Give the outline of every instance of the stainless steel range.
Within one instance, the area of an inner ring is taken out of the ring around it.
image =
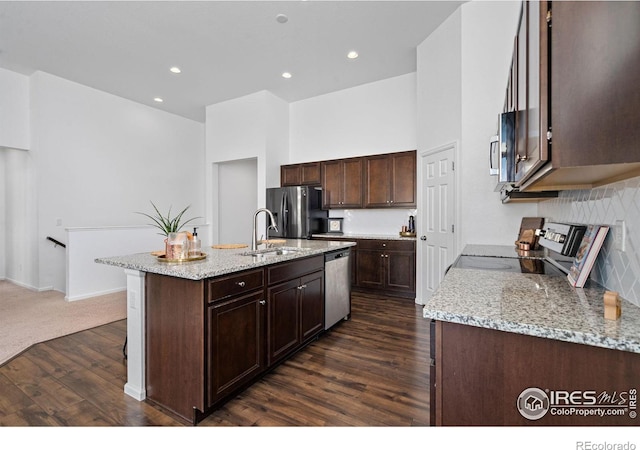
[[[558,262],[547,257],[541,258],[514,258],[486,256],[460,255],[454,263],[452,267],[467,269],[485,270],[520,273],[525,273],[544,274],[556,276],[566,276],[571,262]]]

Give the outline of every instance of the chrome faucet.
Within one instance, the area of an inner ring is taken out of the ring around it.
[[[268,239],[268,230],[271,228],[277,232],[278,230],[274,217],[272,213],[269,209],[264,208],[260,208],[254,213],[253,228],[251,248],[251,251],[257,251],[257,218],[260,212],[264,212],[268,214],[271,224],[266,227],[267,232],[265,234],[265,239]]]

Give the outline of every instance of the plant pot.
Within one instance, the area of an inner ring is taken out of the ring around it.
[[[180,260],[187,259],[189,255],[189,242],[187,234],[184,232],[179,232],[175,233],[173,232],[168,234],[168,236],[165,240],[165,256],[167,260]]]

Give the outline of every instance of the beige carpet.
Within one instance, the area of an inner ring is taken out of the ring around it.
[[[122,292],[70,302],[65,301],[64,294],[56,291],[36,292],[18,286],[6,281],[0,281],[0,365],[32,346],[38,343],[126,318],[126,292]]]

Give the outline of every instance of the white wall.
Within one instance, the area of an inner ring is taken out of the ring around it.
[[[291,122],[290,163],[324,160],[416,149],[416,73],[411,73],[292,103],[290,108]],[[330,217],[344,217],[344,229],[345,233],[396,234],[408,221],[409,215],[416,215],[416,209],[405,209],[393,210],[373,209],[369,210],[330,210]]]
[[[5,202],[6,194],[6,172],[5,153],[4,149],[0,149],[0,280],[6,279],[6,206]]]
[[[17,156],[14,149],[28,149],[30,145],[29,124],[29,79],[24,75],[0,68],[0,214],[0,279],[7,278],[7,228],[9,224],[6,222],[7,212],[7,192],[13,192],[14,188],[8,185],[10,179],[13,184],[20,182],[11,175],[14,170],[14,165],[19,164],[13,156]],[[18,276],[17,271],[12,269],[10,276],[14,277]],[[10,250],[15,253],[15,249],[13,245]],[[11,208],[15,207],[15,203],[10,204]]]
[[[522,217],[537,215],[537,203],[509,204],[504,205],[500,202],[499,193],[494,193],[496,179],[488,175],[488,145],[490,137],[496,132],[498,115],[503,107],[509,69],[521,3],[511,1],[483,2],[468,2],[462,6],[462,131],[460,171],[463,180],[462,195],[462,243],[513,245],[517,237]]]
[[[290,163],[324,160],[416,149],[416,73],[408,74],[292,103],[290,109],[291,123],[290,142]]]
[[[289,145],[289,104],[265,90],[239,98],[206,107],[206,160],[207,174],[205,183],[207,218],[211,225],[211,240],[214,244],[220,242],[220,223],[224,228],[240,221],[244,224],[252,224],[253,214],[256,209],[265,205],[266,187],[279,186],[279,165],[288,163]],[[248,159],[256,159],[256,184],[240,189],[220,189],[219,164]],[[254,204],[253,208],[245,210],[232,217],[223,216],[220,211],[220,203],[228,203],[240,196],[252,199],[245,205]],[[264,229],[264,215],[260,215],[259,222],[260,229]]]
[[[5,177],[3,178],[5,195],[4,199],[5,211],[4,253],[5,259],[5,278],[19,285],[34,289],[39,289],[37,234],[37,224],[35,219],[37,215],[36,190],[36,180],[32,153],[24,150],[4,149]]]
[[[28,149],[30,145],[29,124],[29,78],[23,75],[4,69],[0,68],[0,147],[6,147],[20,149]]]
[[[15,281],[39,289],[65,290],[65,252],[44,239],[49,235],[63,242],[66,238],[65,227],[105,226],[146,224],[148,220],[134,211],[150,212],[152,199],[164,211],[172,204],[175,210],[191,204],[191,216],[204,216],[204,125],[41,72],[36,72],[30,79],[30,115],[31,151],[11,156],[12,176],[7,193],[7,275]]]
[[[419,150],[423,151],[458,142],[457,180],[458,219],[458,252],[467,244],[485,244],[512,245],[516,239],[522,217],[538,215],[536,203],[502,205],[499,194],[494,191],[496,179],[488,175],[488,145],[491,135],[495,134],[498,115],[502,109],[520,5],[520,2],[502,1],[467,2],[460,8],[418,47],[418,122]]]
[[[438,148],[443,145],[461,140],[462,116],[462,104],[461,79],[462,75],[461,20],[461,9],[459,8],[423,42],[417,48],[417,132],[418,150],[422,152]]]

